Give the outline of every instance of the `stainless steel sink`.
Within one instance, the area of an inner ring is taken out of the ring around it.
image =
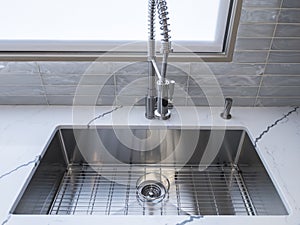
[[[71,214],[112,215],[280,215],[286,215],[287,211],[276,189],[256,151],[246,131],[239,129],[235,130],[205,129],[198,130],[194,129],[151,127],[102,127],[86,128],[62,127],[56,130],[44,152],[41,162],[36,167],[11,211],[15,214],[52,214],[67,215]]]

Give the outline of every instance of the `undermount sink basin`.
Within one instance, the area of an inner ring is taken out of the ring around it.
[[[40,162],[36,167],[12,209],[12,214],[34,214],[67,215],[81,214],[86,215],[259,215],[287,215],[286,209],[276,189],[254,147],[246,131],[241,129],[186,129],[173,127],[134,127],[95,127],[87,128],[61,127],[57,129],[46,147]]]

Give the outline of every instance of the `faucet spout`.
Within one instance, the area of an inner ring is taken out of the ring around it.
[[[149,72],[148,81],[148,90],[147,95],[145,101],[145,105],[146,109],[145,116],[147,119],[153,119],[155,115],[154,114],[156,102],[156,96],[155,77],[155,70],[151,61],[149,61],[148,64],[148,74]]]
[[[145,115],[147,119],[151,119],[156,118],[165,120],[169,118],[171,114],[168,108],[169,99],[168,95],[169,91],[169,87],[170,81],[166,79],[168,60],[168,56],[170,52],[172,52],[170,39],[168,26],[170,25],[166,22],[170,19],[166,16],[168,15],[167,9],[168,9],[167,5],[166,0],[149,0],[148,4],[149,28],[148,51],[148,67],[149,65],[148,92],[146,98],[146,105],[145,103],[146,111]],[[161,35],[163,36],[161,42],[162,64],[160,72],[156,64],[155,47],[155,9],[157,5],[160,28],[162,31]],[[155,78],[157,75],[156,90],[157,92],[155,97]],[[172,86],[174,83],[172,81]]]

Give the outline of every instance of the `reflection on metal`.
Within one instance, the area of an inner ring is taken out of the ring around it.
[[[142,201],[142,202],[146,202],[156,204],[161,202],[168,194],[170,184],[168,178],[163,175],[160,173],[155,173],[151,172],[153,173],[147,173],[143,175],[137,180],[137,184],[136,184],[138,199]]]
[[[221,117],[224,119],[231,119],[232,116],[231,116],[230,112],[232,105],[233,100],[230,98],[226,98],[225,101],[224,110],[221,114]]]
[[[13,214],[48,214],[71,215],[75,214],[94,215],[220,215],[288,215],[284,205],[245,130],[190,130],[168,129],[163,132],[162,141],[159,145],[145,151],[138,151],[122,144],[117,142],[116,135],[121,130],[101,127],[95,130],[103,145],[88,144],[94,139],[91,135],[91,129],[61,129],[57,131],[46,150],[40,163],[20,195],[12,210]],[[225,133],[223,141],[218,153],[209,165],[201,165],[203,155],[206,150],[211,151],[213,149],[206,149],[209,137],[213,133]],[[183,157],[191,145],[186,144],[193,132],[199,136],[198,141],[192,150],[192,154],[188,158]],[[133,127],[132,132],[141,139],[148,137],[152,133],[147,128]],[[82,133],[81,140],[90,155],[89,159],[84,157],[75,138],[75,132]],[[102,153],[104,144],[106,146],[108,153]],[[111,158],[116,158],[119,164],[112,163]],[[111,154],[108,158],[106,154]]]
[[[172,85],[170,87],[170,81],[166,79],[167,68],[168,64],[168,59],[169,55],[172,51],[169,32],[170,32],[169,28],[168,17],[168,8],[166,0],[148,0],[148,27],[149,31],[148,44],[148,62],[149,66],[148,77],[148,89],[145,104],[145,116],[147,119],[151,119],[155,118],[163,120],[169,119],[171,115],[168,105],[170,100],[169,95],[170,92],[174,92],[175,81],[172,81]],[[155,7],[157,7],[157,12],[162,36],[161,43],[162,62],[161,67],[161,72],[158,68],[156,62],[155,37],[155,18],[156,12]],[[156,86],[157,93],[155,96],[155,75],[157,75],[157,79]]]

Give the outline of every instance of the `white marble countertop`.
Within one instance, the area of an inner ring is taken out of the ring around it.
[[[196,219],[185,216],[67,216],[10,215],[10,210],[33,168],[35,162],[44,149],[46,144],[56,127],[62,125],[85,125],[94,117],[112,109],[111,107],[99,107],[35,106],[0,106],[0,154],[1,158],[0,169],[0,224],[7,224],[83,224],[130,224],[215,224],[245,224],[300,225],[300,178],[299,174],[300,168],[300,109],[283,119],[274,126],[257,141],[258,152],[275,185],[283,199],[288,211],[289,215],[285,216],[206,216]],[[95,121],[94,124],[101,125],[157,125],[195,127],[213,127],[246,128],[253,141],[261,135],[265,129],[293,109],[288,107],[276,108],[232,108],[232,119],[227,121],[221,119],[219,115],[222,109],[200,107],[196,108],[184,107],[177,108],[169,121],[148,120],[144,118],[144,107],[138,107],[132,108],[124,107]]]

